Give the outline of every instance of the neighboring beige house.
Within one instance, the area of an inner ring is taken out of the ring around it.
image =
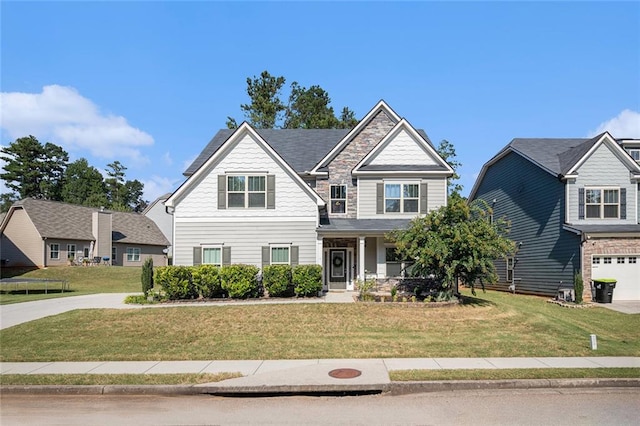
[[[0,224],[0,258],[3,266],[10,267],[24,266],[43,267],[68,265],[71,258],[77,263],[82,258],[92,259],[100,257],[101,263],[110,263],[120,266],[140,266],[146,258],[152,257],[155,265],[167,265],[166,251],[170,243],[152,220],[141,214],[110,211],[102,209],[29,198],[16,202],[10,209]]]
[[[144,215],[155,222],[160,230],[170,243],[167,254],[170,260],[172,257],[172,246],[171,248],[173,237],[173,217],[171,213],[169,213],[167,208],[164,203],[171,195],[170,192],[159,197],[147,206],[142,213]]]

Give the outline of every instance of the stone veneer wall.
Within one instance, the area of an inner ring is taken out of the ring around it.
[[[396,123],[384,112],[380,111],[369,123],[366,127],[355,136],[332,161],[328,166],[329,172],[329,176],[328,180],[318,180],[316,186],[316,190],[321,197],[328,203],[329,217],[353,218],[357,218],[357,189],[353,181],[351,171],[383,138],[392,129]],[[347,209],[346,214],[336,214],[332,215],[330,212],[330,186],[343,184],[347,186]]]
[[[584,290],[583,297],[585,301],[592,301],[591,284],[592,257],[595,255],[607,256],[624,255],[631,255],[640,253],[640,238],[593,238],[586,241],[583,246],[583,262],[582,260],[583,269],[582,274],[584,282]]]

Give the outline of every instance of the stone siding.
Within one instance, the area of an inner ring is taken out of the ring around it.
[[[329,172],[329,178],[326,180],[318,180],[316,186],[316,190],[321,197],[328,203],[329,217],[352,218],[357,218],[357,188],[351,173],[353,169],[388,133],[395,125],[394,121],[384,112],[380,111],[338,154],[331,162],[328,166]],[[330,185],[347,185],[347,209],[345,214],[331,214],[330,209]]]

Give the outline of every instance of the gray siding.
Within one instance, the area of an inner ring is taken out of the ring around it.
[[[564,219],[565,191],[563,183],[553,176],[543,171],[518,155],[511,152],[489,168],[478,188],[475,198],[486,200],[490,206],[495,198],[494,218],[506,217],[511,223],[510,239],[523,244],[515,256],[517,260],[514,270],[516,281],[516,291],[536,294],[555,295],[560,282],[571,285],[574,273],[580,268],[580,254],[579,237],[562,229]],[[501,287],[507,288],[505,261],[501,259],[495,262],[500,276]]]
[[[378,183],[391,182],[395,180],[405,182],[413,182],[427,184],[427,210],[432,211],[446,204],[446,178],[413,178],[409,177],[405,179],[377,178],[366,178],[360,177],[358,180],[358,194],[359,206],[358,219],[373,218],[408,218],[410,219],[418,215],[414,213],[406,214],[377,214],[376,202],[377,186]]]
[[[152,257],[154,266],[167,266],[167,256],[162,252],[163,247],[159,246],[155,246],[131,244],[114,243],[113,245],[116,249],[116,257],[115,262],[112,261],[113,264],[118,266],[141,267],[146,259]],[[127,247],[139,248],[141,253],[139,261],[127,261]],[[109,255],[111,257],[111,250]]]
[[[174,265],[192,265],[193,259],[193,248],[202,245],[224,245],[224,247],[231,247],[231,263],[252,264],[260,268],[262,264],[261,247],[271,244],[289,244],[299,247],[299,264],[316,264],[316,225],[315,221],[250,221],[228,222],[188,222],[180,221],[175,223],[174,260]]]

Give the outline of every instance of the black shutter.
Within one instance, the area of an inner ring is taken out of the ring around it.
[[[226,209],[227,205],[226,200],[226,187],[227,179],[226,175],[219,175],[218,178],[218,209]]]
[[[379,214],[383,214],[384,212],[384,183],[377,183],[376,186],[376,213]]]
[[[193,247],[193,265],[196,266],[201,265],[202,261],[202,251],[201,247],[197,246],[199,247]]]
[[[427,183],[421,183],[420,186],[420,213],[425,215],[428,211],[428,200],[427,193],[428,187]]]
[[[292,246],[290,255],[291,253],[290,262],[291,266],[297,266],[299,263],[299,247],[297,246]]]
[[[230,265],[231,263],[231,247],[223,247],[222,250],[222,265]]]
[[[267,187],[267,209],[275,209],[275,175],[267,175],[266,185]]]
[[[581,220],[585,219],[585,192],[584,188],[579,188],[578,212],[578,218]]]
[[[620,191],[620,219],[625,219],[627,218],[626,211],[627,202],[626,201],[626,188],[621,188]]]
[[[268,246],[263,246],[262,249],[262,264],[263,268],[268,265],[270,264],[270,247]]]

